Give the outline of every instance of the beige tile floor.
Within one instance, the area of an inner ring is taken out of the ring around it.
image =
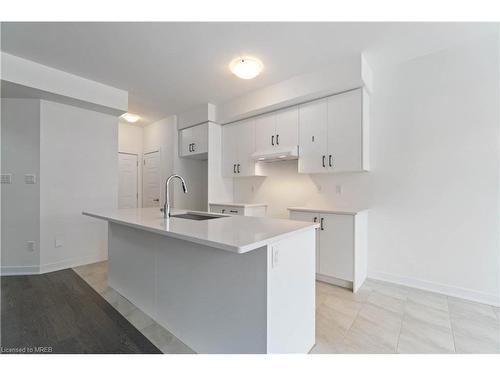
[[[424,291],[368,279],[356,295],[348,290],[317,281],[316,296],[316,344],[310,353],[500,353],[500,308]],[[84,279],[154,344],[165,353],[194,353],[191,349],[127,300],[107,285],[107,262],[100,262],[73,269]]]

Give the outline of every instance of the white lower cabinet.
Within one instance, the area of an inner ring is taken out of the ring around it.
[[[355,293],[366,279],[367,263],[366,239],[367,225],[367,211],[349,213],[321,212],[315,212],[310,210],[290,209],[290,219],[295,220],[321,223],[317,231],[316,266],[316,279],[345,287],[351,287]]]

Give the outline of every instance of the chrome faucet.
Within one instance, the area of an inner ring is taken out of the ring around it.
[[[179,175],[175,174],[169,176],[165,184],[165,202],[162,210],[163,212],[164,218],[168,218],[171,216],[170,213],[169,192],[169,184],[172,179],[177,178],[181,180],[182,186],[184,193],[187,193],[187,186],[184,179]]]

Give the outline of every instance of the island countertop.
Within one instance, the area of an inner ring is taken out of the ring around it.
[[[166,220],[158,208],[133,208],[131,209],[119,209],[103,211],[83,211],[84,215],[143,230],[224,250],[237,253],[245,253],[286,237],[294,233],[319,227],[319,224],[288,220],[262,217],[218,215],[222,217],[199,221],[173,217]],[[191,211],[173,209],[171,214],[180,214],[188,212],[196,213],[196,211]],[[213,215],[204,211],[202,214]]]

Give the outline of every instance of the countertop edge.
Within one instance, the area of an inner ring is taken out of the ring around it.
[[[309,212],[328,213],[336,214],[351,215],[355,215],[362,212],[369,210],[367,209],[356,209],[342,208],[328,209],[305,207],[287,207],[288,212],[289,211]]]
[[[139,224],[97,214],[91,213],[86,211],[82,211],[83,215],[97,219],[103,220],[137,229],[164,236],[182,240],[234,253],[243,254],[280,240],[290,235],[304,231],[319,228],[319,224],[313,223],[305,227],[296,229],[292,231],[271,237],[264,240],[258,241],[251,244],[240,246],[232,246],[212,241],[166,231]]]

